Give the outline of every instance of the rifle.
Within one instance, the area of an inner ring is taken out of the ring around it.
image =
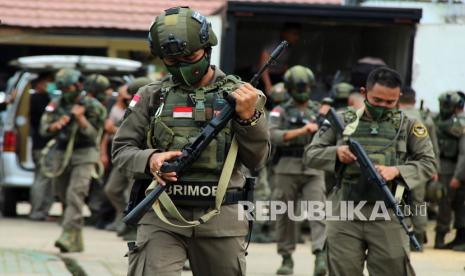
[[[176,158],[171,162],[165,162],[159,170],[164,173],[175,172],[179,176],[195,162],[203,151],[216,136],[225,127],[235,114],[235,101],[234,97],[228,94],[226,96],[226,105],[220,110],[220,115],[212,119],[205,127],[193,143],[185,146],[182,151],[182,155]],[[170,183],[168,183],[164,186],[157,186],[122,219],[127,224],[136,224],[151,207]],[[256,85],[261,75],[270,65],[274,64],[283,51],[288,45],[287,41],[282,41],[278,47],[273,51],[268,60],[262,67],[253,77],[250,82],[254,86]]]
[[[69,139],[70,132],[72,132],[72,127],[74,123],[75,125],[75,118],[71,111],[67,114],[70,118],[68,124],[63,127],[58,134],[57,138],[57,142],[66,145]],[[87,92],[83,91],[82,90],[78,97],[75,101],[75,104],[82,106],[84,105],[84,100],[87,94]]]
[[[360,166],[360,170],[363,172],[369,183],[374,183],[380,188],[385,198],[385,202],[389,207],[393,209],[395,214],[404,230],[409,237],[410,241],[415,247],[416,249],[421,250],[421,247],[418,241],[414,235],[413,231],[409,231],[408,227],[405,221],[405,216],[395,198],[392,194],[388,186],[386,181],[379,173],[376,169],[375,166],[362,146],[359,142],[349,137],[347,143],[351,151],[357,158],[357,162]],[[338,116],[334,108],[331,108],[328,113],[327,118],[338,134],[342,136],[342,134],[345,128],[344,124]]]

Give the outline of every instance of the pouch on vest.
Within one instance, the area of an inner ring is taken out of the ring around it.
[[[173,131],[163,122],[159,120],[156,120],[153,127],[152,126],[153,134],[153,140],[152,142],[155,148],[166,150],[173,143],[174,135],[175,135]]]
[[[447,139],[442,139],[440,138],[438,142],[439,142],[440,152],[441,157],[449,159],[456,159],[458,154],[458,143],[457,139],[453,138]]]

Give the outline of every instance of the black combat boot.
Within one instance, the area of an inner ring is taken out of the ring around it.
[[[425,234],[424,232],[422,233],[415,233],[414,235],[416,238],[421,248],[419,249],[417,249],[411,242],[410,245],[410,250],[413,252],[423,252],[423,247],[425,239]]]
[[[456,235],[453,241],[450,242],[445,245],[445,249],[452,249],[456,246],[463,244],[465,244],[465,228],[458,228],[456,231]]]
[[[447,232],[436,232],[435,243],[434,248],[437,249],[446,249],[445,238],[445,236]]]
[[[278,275],[289,275],[293,274],[293,271],[294,263],[291,255],[283,255],[282,258],[283,258],[281,266],[278,269],[276,273]]]

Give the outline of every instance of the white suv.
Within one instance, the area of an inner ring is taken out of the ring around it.
[[[108,76],[122,76],[127,79],[131,79],[134,73],[141,72],[142,66],[141,62],[125,59],[90,56],[56,55],[38,56],[23,57],[11,62],[11,65],[18,67],[18,71],[8,80],[6,91],[6,98],[12,99],[0,116],[0,212],[5,216],[16,216],[16,202],[24,200],[28,200],[30,187],[34,179],[34,164],[32,160],[32,140],[30,136],[29,115],[31,81],[35,80],[40,72],[54,72],[62,68],[76,68],[84,74],[99,73]]]

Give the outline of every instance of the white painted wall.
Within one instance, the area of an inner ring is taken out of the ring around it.
[[[438,111],[438,103],[437,99],[440,94],[448,90],[465,90],[465,25],[445,24],[438,25],[419,25],[415,40],[413,65],[412,86],[417,92],[418,98],[425,99],[425,106],[430,108],[431,110]]]
[[[417,31],[415,39],[412,75],[412,87],[417,91],[418,103],[422,98],[425,102],[425,106],[436,112],[439,108],[437,99],[440,94],[448,90],[465,90],[465,4],[432,3],[400,1],[367,1],[362,5],[364,6],[410,8],[418,8],[422,9],[423,13],[420,23],[417,27]]]

